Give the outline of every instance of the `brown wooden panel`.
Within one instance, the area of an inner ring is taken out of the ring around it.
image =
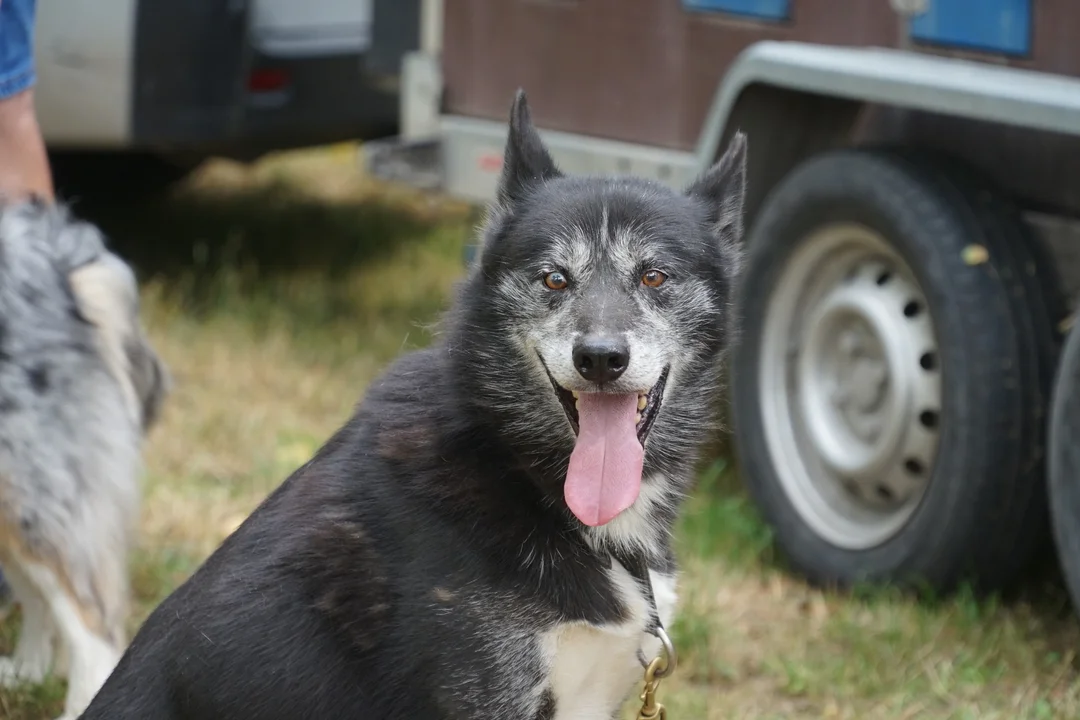
[[[785,39],[836,44],[897,46],[899,23],[887,0],[793,0],[793,18],[784,24],[738,20],[720,14],[685,11],[680,0],[445,0],[444,63],[447,111],[455,114],[504,120],[515,89],[523,86],[529,95],[538,126],[680,149],[692,149],[721,77],[733,58],[751,43],[763,39]],[[1068,74],[1080,74],[1080,45],[1071,38],[1080,27],[1080,3],[1075,0],[1034,0],[1033,58],[1007,59],[987,54],[922,48],[928,52],[986,60]]]

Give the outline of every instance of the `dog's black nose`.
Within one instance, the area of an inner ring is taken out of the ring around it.
[[[576,343],[573,352],[573,359],[575,367],[581,376],[587,380],[599,383],[611,382],[621,376],[628,366],[630,358],[629,349],[625,341],[610,338],[586,337]]]

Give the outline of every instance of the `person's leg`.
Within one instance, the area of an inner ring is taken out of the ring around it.
[[[35,112],[33,89],[36,81],[33,48],[36,0],[0,0],[0,200],[20,199],[35,195],[51,201],[54,195],[53,183],[47,155]]]
[[[54,193],[50,167],[35,112],[33,90],[36,80],[33,47],[36,0],[0,0],[0,202],[23,199],[33,195],[52,201]],[[0,568],[0,608],[11,601],[10,593]]]

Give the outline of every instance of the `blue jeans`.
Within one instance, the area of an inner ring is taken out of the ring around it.
[[[0,0],[0,100],[13,96],[30,88],[35,84],[36,76],[33,51],[34,27],[36,12],[36,0]]]

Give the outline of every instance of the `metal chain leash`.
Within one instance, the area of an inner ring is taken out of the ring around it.
[[[661,680],[671,675],[675,670],[677,663],[677,657],[673,644],[663,627],[659,625],[657,634],[661,641],[663,648],[662,653],[653,659],[645,669],[642,692],[639,696],[642,702],[642,706],[638,713],[637,720],[667,720],[666,708],[657,701],[656,694]]]

